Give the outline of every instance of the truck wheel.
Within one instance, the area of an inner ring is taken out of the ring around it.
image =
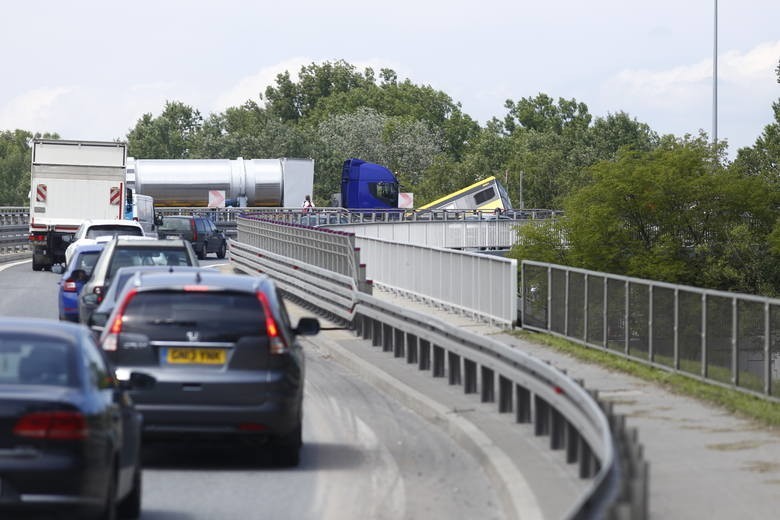
[[[43,265],[42,265],[37,262],[36,261],[35,257],[33,255],[32,264],[32,270],[35,271],[42,271],[43,269]]]
[[[217,252],[217,257],[220,259],[224,259],[226,255],[226,242],[222,242],[221,246]]]
[[[202,245],[200,249],[196,250],[196,255],[199,260],[202,260],[206,258],[207,250],[207,245],[206,243],[202,244]]]

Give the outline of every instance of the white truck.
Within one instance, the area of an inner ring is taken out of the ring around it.
[[[65,251],[82,222],[88,219],[124,219],[125,205],[127,144],[119,142],[80,141],[35,139],[32,146],[29,240],[32,251],[32,270],[39,271],[65,261]]]

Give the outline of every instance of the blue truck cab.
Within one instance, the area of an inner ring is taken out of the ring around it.
[[[343,163],[341,185],[341,206],[350,209],[398,209],[399,183],[395,175],[387,168],[381,165],[364,161],[356,158],[350,158]]]

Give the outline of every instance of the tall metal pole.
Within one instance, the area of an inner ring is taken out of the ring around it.
[[[717,144],[718,140],[718,131],[717,127],[718,119],[717,113],[718,107],[718,81],[717,79],[718,75],[717,71],[718,67],[718,1],[714,0],[714,35],[713,58],[713,121],[712,125],[713,127],[712,134],[713,144]]]

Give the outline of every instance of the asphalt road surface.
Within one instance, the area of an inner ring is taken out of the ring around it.
[[[289,469],[274,468],[264,447],[238,443],[228,444],[172,442],[149,444],[144,448],[144,489],[142,518],[161,520],[218,519],[401,519],[506,518],[499,499],[480,463],[442,430],[416,414],[331,358],[313,339],[307,338],[307,375],[304,418],[304,444],[300,467]],[[29,261],[0,265],[0,315],[57,318],[57,273],[32,271]],[[202,263],[217,268],[225,262],[208,260]],[[292,307],[292,315],[300,315],[301,309]]]

